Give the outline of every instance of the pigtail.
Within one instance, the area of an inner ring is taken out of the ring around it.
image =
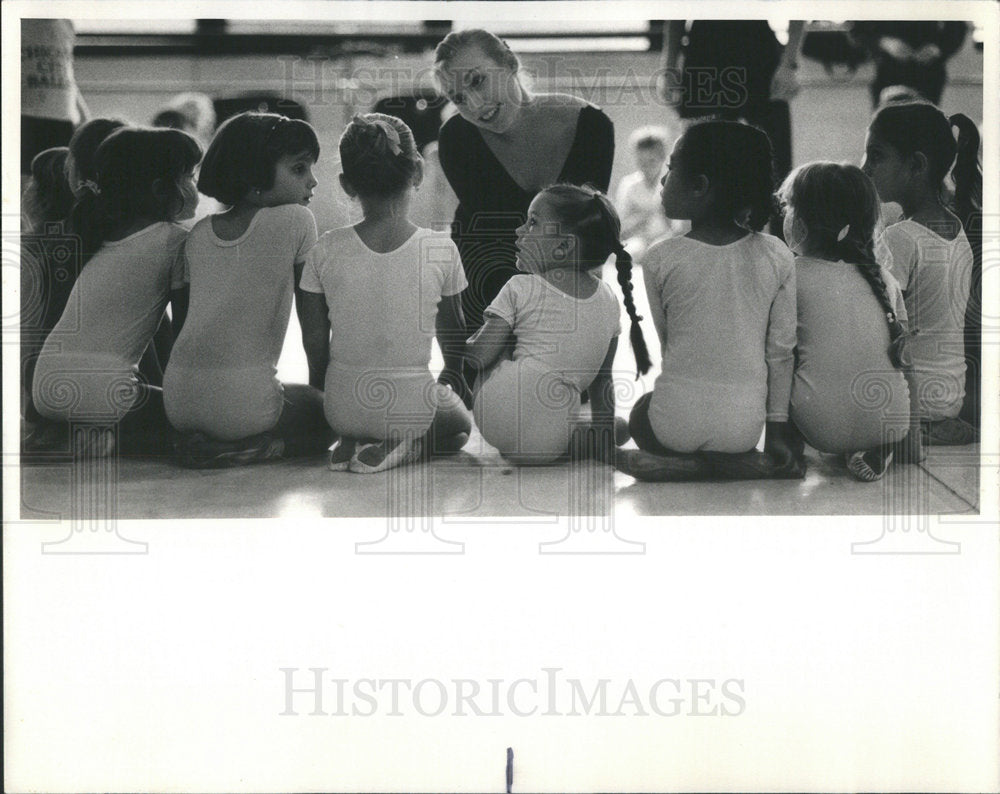
[[[95,184],[84,189],[72,208],[70,215],[69,230],[79,241],[81,258],[80,263],[81,268],[95,255],[112,231],[113,221],[106,202],[98,192],[99,188]]]
[[[619,241],[615,248],[617,279],[622,291],[625,307],[630,319],[630,328],[629,337],[637,367],[637,377],[648,372],[651,366],[651,361],[640,323],[642,317],[638,315],[634,301],[631,275],[632,271],[632,258]]]
[[[974,214],[982,211],[982,172],[978,157],[980,138],[978,129],[972,120],[963,114],[957,113],[948,118],[949,123],[959,131],[957,143],[956,159],[951,173],[955,186],[955,210],[964,226],[967,230]]]

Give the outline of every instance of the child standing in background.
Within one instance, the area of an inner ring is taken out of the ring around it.
[[[174,222],[191,216],[197,199],[193,173],[202,153],[193,137],[178,131],[123,128],[113,133],[98,148],[95,158],[96,183],[90,183],[72,211],[72,223],[84,253],[94,252],[77,279],[64,312],[39,355],[33,379],[33,400],[40,413],[52,421],[119,423],[119,448],[122,453],[160,454],[168,448],[168,429],[160,389],[139,379],[138,364],[164,313],[168,298],[176,304],[183,285],[181,250],[188,233]],[[113,439],[108,435],[96,454],[110,454]]]
[[[214,137],[200,170],[198,190],[230,207],[224,212],[204,219],[194,226],[185,249],[186,279],[190,286],[190,303],[163,382],[167,414],[175,428],[183,433],[178,448],[182,465],[204,467],[234,465],[272,458],[317,454],[327,448],[331,437],[322,414],[322,394],[308,385],[282,385],[275,375],[290,315],[295,285],[307,252],[316,241],[315,219],[307,207],[317,183],[311,171],[320,151],[314,129],[304,122],[266,113],[243,113],[225,122]]]
[[[622,230],[621,234],[626,249],[633,258],[638,258],[652,242],[681,226],[680,222],[671,222],[664,213],[661,201],[660,188],[668,152],[668,134],[666,129],[658,127],[645,127],[637,130],[630,136],[629,145],[637,165],[637,170],[623,177],[619,183],[615,199],[615,205],[621,219]]]
[[[640,478],[660,480],[722,478],[802,477],[805,472],[787,425],[796,336],[795,279],[792,253],[779,239],[760,232],[771,216],[773,180],[771,145],[761,130],[738,122],[710,121],[692,125],[674,145],[661,196],[667,217],[691,220],[690,233],[656,243],[642,259],[646,288],[662,351],[662,369],[651,394],[643,395],[632,410],[628,428],[641,450],[621,453],[621,469]],[[754,450],[767,421],[764,455]]]
[[[651,367],[632,296],[631,259],[620,242],[618,217],[606,196],[590,188],[563,184],[544,189],[531,201],[526,222],[517,230],[517,266],[525,274],[512,277],[485,311],[486,324],[468,343],[467,356],[482,374],[476,385],[474,415],[483,437],[509,459],[520,464],[549,464],[568,453],[575,428],[587,429],[578,420],[583,390],[589,394],[593,429],[602,446],[593,451],[601,458],[610,457],[614,420],[614,391],[610,372],[617,348],[620,310],[617,298],[600,276],[600,268],[613,252],[631,326],[630,336],[639,372],[644,373]]]
[[[976,428],[959,417],[965,397],[978,405],[978,344],[966,334],[966,313],[972,285],[978,284],[974,253],[964,229],[981,209],[982,176],[978,161],[979,135],[974,123],[961,113],[948,117],[932,104],[920,102],[886,105],[875,114],[867,133],[863,170],[873,181],[882,200],[898,202],[903,209],[903,220],[888,227],[882,238],[891,257],[891,270],[902,288],[913,338],[908,346],[912,357],[911,409],[919,416],[927,444],[968,444],[976,439]],[[952,207],[946,206],[943,196],[945,179],[950,170],[956,191]],[[976,376],[966,393],[966,347]],[[957,144],[951,127],[959,129]]]
[[[871,481],[881,478],[892,460],[892,444],[907,434],[910,420],[909,394],[902,370],[906,315],[899,283],[876,263],[873,237],[879,217],[879,200],[873,184],[856,166],[819,162],[802,166],[791,173],[778,192],[785,209],[784,238],[796,256],[797,315],[798,320],[796,365],[791,397],[791,418],[808,443],[821,452],[845,454],[848,470],[860,480]]]
[[[456,247],[448,233],[419,228],[409,220],[410,204],[422,177],[422,162],[409,127],[396,117],[373,113],[355,117],[340,138],[341,184],[347,194],[360,200],[365,218],[359,224],[326,232],[308,255],[300,284],[303,291],[303,337],[313,386],[324,388],[326,420],[342,438],[331,451],[329,469],[371,474],[414,461],[431,451],[459,450],[468,439],[472,423],[459,395],[465,392],[460,348],[465,335],[460,296],[467,284]],[[437,384],[428,367],[435,330],[446,365]]]

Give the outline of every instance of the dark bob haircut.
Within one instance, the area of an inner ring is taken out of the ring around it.
[[[215,133],[201,166],[197,190],[231,207],[240,201],[253,189],[267,190],[273,186],[277,162],[284,156],[308,153],[314,161],[319,159],[320,147],[316,133],[308,123],[271,113],[245,112],[230,118]]]

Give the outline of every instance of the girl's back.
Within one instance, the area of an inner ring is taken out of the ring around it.
[[[106,242],[81,271],[61,317],[44,345],[35,370],[35,401],[42,399],[41,410],[52,418],[69,418],[53,415],[53,405],[46,408],[49,378],[67,370],[80,374],[74,376],[83,387],[77,411],[99,415],[107,414],[109,410],[105,381],[116,372],[125,378],[131,377],[163,315],[171,290],[183,285],[181,250],[188,233],[180,225],[159,221],[119,241]],[[88,370],[95,372],[91,389],[82,373]]]
[[[851,452],[880,445],[890,430],[900,436],[906,431],[909,421],[908,389],[902,372],[895,368],[889,357],[890,334],[884,310],[856,265],[800,255],[796,260],[798,332],[797,360],[791,399],[792,418],[809,443],[819,450],[832,453]],[[898,318],[905,323],[906,314],[898,284],[890,274],[883,270],[883,279]]]
[[[612,338],[620,332],[620,310],[618,300],[608,285],[601,280],[591,296],[578,299],[554,287],[538,274],[520,274],[512,278],[502,290],[488,311],[507,321],[513,329],[515,337],[513,360],[535,366],[540,370],[557,373],[566,381],[581,391],[589,386],[601,366]]]
[[[203,219],[192,229],[185,251],[186,269],[191,290],[188,314],[171,356],[171,363],[186,368],[222,368],[273,367],[279,358],[291,311],[295,262],[300,262],[315,240],[315,220],[307,208],[291,204],[259,209],[244,234],[233,240],[224,240],[215,233],[211,217]]]
[[[332,331],[329,360],[342,365],[373,367],[416,367],[426,369],[430,360],[432,340],[435,334],[435,321],[441,296],[457,294],[466,286],[457,250],[448,233],[419,228],[398,249],[382,254],[374,252],[362,241],[352,226],[325,232],[307,257],[302,282],[303,290],[325,294]]]
[[[671,427],[674,437],[659,439],[664,446],[682,452],[702,449],[737,453],[752,448],[759,438],[767,412],[783,413],[788,407],[779,405],[791,381],[791,352],[795,344],[794,275],[793,256],[780,240],[767,234],[751,233],[728,245],[711,245],[684,236],[655,243],[643,259],[644,276],[652,314],[662,344],[662,370],[655,384],[649,411],[658,435]]]
[[[909,349],[917,382],[934,380],[943,391],[933,407],[944,416],[957,416],[964,392],[965,358],[963,349],[965,313],[968,300],[973,262],[973,253],[966,235],[960,230],[955,238],[948,240],[916,221],[904,220],[887,228],[884,234],[884,241],[891,256],[890,269],[903,290],[911,330],[920,331],[910,340]]]

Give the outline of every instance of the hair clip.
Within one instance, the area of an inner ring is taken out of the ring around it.
[[[847,224],[840,230],[837,236],[837,242],[843,241],[847,237],[850,228],[850,224]]]
[[[94,181],[90,180],[84,180],[79,183],[80,187],[91,191],[95,195],[100,195],[101,192],[99,187]]]

